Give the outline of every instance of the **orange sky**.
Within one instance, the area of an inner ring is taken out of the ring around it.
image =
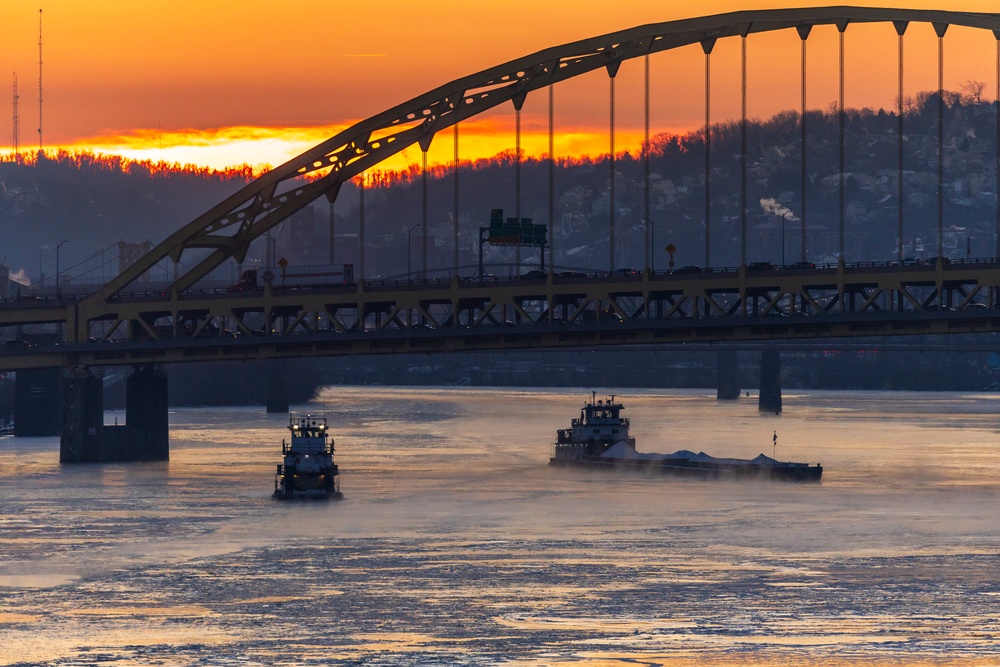
[[[744,9],[834,5],[830,2],[778,2],[626,0],[487,1],[449,0],[361,2],[354,0],[294,0],[282,3],[253,0],[1,0],[0,5],[0,152],[9,152],[12,141],[12,79],[16,71],[20,96],[20,146],[32,151],[38,148],[38,8],[43,8],[44,147],[67,147],[220,167],[235,164],[279,164],[353,123],[454,79],[551,46],[648,23]],[[652,131],[689,129],[704,122],[703,55],[695,45],[652,58]],[[748,38],[749,114],[756,118],[799,107],[798,36],[787,31]],[[556,153],[562,155],[608,151],[608,80],[601,71],[556,86]],[[891,25],[856,26],[847,31],[847,105],[894,108],[896,92],[896,40]],[[946,39],[946,87],[956,89],[968,79],[987,82],[987,95],[994,96],[996,40],[991,33],[952,27]],[[837,29],[821,26],[809,39],[809,107],[824,108],[836,99]],[[514,147],[513,109],[507,105],[462,126],[462,158],[487,156]],[[635,146],[642,134],[642,62],[637,60],[624,64],[617,77],[617,149]],[[739,40],[722,40],[713,54],[713,121],[739,117]],[[907,33],[906,94],[936,88],[936,43],[931,26],[914,24]],[[547,95],[529,96],[523,115],[523,148],[536,155],[547,151]],[[906,8],[998,11],[998,0],[908,0]],[[450,162],[453,148],[449,131],[432,144],[431,161]],[[419,149],[411,148],[393,166],[419,161]],[[854,5],[886,6],[859,0]]]

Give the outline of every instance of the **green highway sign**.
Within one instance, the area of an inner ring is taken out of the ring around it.
[[[547,245],[547,225],[534,224],[531,218],[520,218],[513,217],[503,218],[503,209],[492,209],[488,231],[488,241],[491,245],[506,246],[536,246],[543,247]]]

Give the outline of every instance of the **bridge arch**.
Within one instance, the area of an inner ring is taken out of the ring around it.
[[[106,302],[166,257],[177,263],[186,249],[208,249],[211,253],[176,280],[170,289],[173,298],[230,258],[243,261],[253,241],[321,196],[334,202],[343,183],[416,143],[426,151],[436,133],[509,101],[519,109],[529,93],[601,68],[613,76],[623,61],[699,43],[709,50],[717,39],[791,29],[807,35],[809,27],[834,24],[843,31],[849,24],[894,23],[899,31],[910,23],[932,23],[940,35],[950,25],[989,30],[1000,40],[1000,14],[839,6],[821,8],[753,10],[644,25],[554,47],[459,78],[358,123],[265,174],[169,236],[135,264],[88,297],[87,302]],[[302,178],[325,171],[311,182]]]

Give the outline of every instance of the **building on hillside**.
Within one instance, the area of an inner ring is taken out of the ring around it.
[[[118,258],[118,270],[119,275],[134,264],[151,250],[154,245],[149,241],[132,243],[121,240],[118,244],[119,253]],[[136,282],[149,282],[152,278],[152,271],[146,271],[140,277],[136,279]]]
[[[279,232],[276,240],[277,248],[277,254],[293,265],[318,265],[328,263],[329,243],[328,233],[320,223],[314,207],[308,206],[293,214]]]

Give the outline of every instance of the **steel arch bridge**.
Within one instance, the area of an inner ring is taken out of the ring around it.
[[[891,22],[900,38],[910,22],[932,23],[940,39],[950,24],[992,31],[1000,46],[1000,14],[846,7],[748,11],[643,26],[547,49],[451,82],[361,122],[264,175],[180,229],[114,279],[88,296],[0,311],[0,324],[63,323],[72,352],[54,351],[61,365],[134,363],[160,361],[516,347],[812,337],[939,332],[996,331],[1000,326],[1000,264],[995,260],[959,266],[830,267],[813,276],[797,271],[754,276],[742,268],[701,276],[664,276],[645,271],[641,277],[608,276],[520,283],[464,285],[456,279],[412,285],[365,285],[364,275],[355,287],[282,293],[268,285],[257,293],[201,294],[191,288],[226,260],[244,260],[252,242],[321,196],[334,202],[344,183],[415,143],[426,151],[436,133],[509,101],[519,110],[529,93],[602,68],[613,78],[624,61],[698,43],[708,56],[718,39],[782,30],[796,30],[804,43],[814,25],[834,25],[843,34],[850,24]],[[291,324],[278,332],[332,335],[336,340],[313,344],[306,337],[268,336],[271,340],[210,341],[176,340],[178,318],[193,322],[190,339],[215,328],[210,321],[231,319],[242,334],[252,334],[240,317],[247,312],[263,313],[268,325],[283,318]],[[151,340],[113,354],[90,343],[95,325],[112,328],[128,321],[145,330]],[[200,251],[201,261],[162,289],[149,293],[136,282],[164,258],[178,262],[186,251]],[[158,317],[174,321],[173,340],[159,340],[154,323]],[[437,332],[412,332],[414,314]],[[788,322],[763,316],[822,315]],[[498,336],[486,327],[519,330]],[[457,327],[462,324],[481,330],[472,336]],[[567,323],[576,326],[569,334],[559,328]],[[944,313],[946,306],[966,313]]]
[[[93,294],[90,303],[103,301],[120,292],[159,262],[168,258],[177,263],[187,249],[209,249],[212,253],[176,280],[170,291],[183,292],[229,258],[242,263],[253,241],[319,197],[334,201],[344,183],[416,143],[426,152],[436,133],[509,101],[519,110],[529,93],[602,68],[613,78],[624,61],[698,43],[709,53],[718,39],[795,28],[804,41],[814,25],[836,25],[842,34],[850,24],[892,22],[900,36],[910,22],[931,23],[941,37],[949,25],[991,30],[1000,41],[1000,14],[839,6],[820,8],[745,11],[641,26],[551,48],[460,78],[358,123],[253,181],[167,238],[142,259]]]

